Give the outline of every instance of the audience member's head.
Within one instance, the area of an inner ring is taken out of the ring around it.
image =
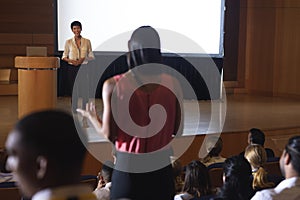
[[[8,159],[7,151],[5,149],[1,149],[0,152],[0,172],[3,173],[7,173],[11,172],[6,169],[7,157]]]
[[[212,189],[207,167],[202,163],[199,161],[194,161],[190,162],[186,167],[186,171],[183,189],[183,192],[186,192],[194,196],[194,197],[198,197],[212,194]]]
[[[106,161],[103,165],[101,170],[98,176],[98,179],[103,180],[105,184],[112,181],[111,180],[111,179],[114,166],[114,163],[110,161]]]
[[[267,173],[262,166],[266,163],[267,159],[267,155],[265,150],[262,146],[257,144],[252,144],[254,145],[248,145],[245,151],[245,157],[251,165],[253,174],[253,180],[252,185],[253,189],[258,189],[269,188],[275,185],[271,182],[268,182],[267,177]]]
[[[265,164],[267,160],[266,152],[264,148],[261,145],[255,144],[251,145],[248,145],[246,148],[245,153],[245,157],[251,165],[251,166],[254,171],[263,166],[264,162]]]
[[[223,146],[223,142],[221,138],[222,137],[212,136],[206,141],[205,145],[206,143],[206,149],[209,156],[214,157],[219,156],[222,150]]]
[[[222,150],[223,146],[223,142],[221,138],[222,137],[214,136],[208,136],[206,140],[205,141],[205,147],[207,154],[204,158],[200,158],[201,162],[208,166],[214,163],[218,163],[223,162],[226,160],[220,154]]]
[[[176,192],[180,192],[182,189],[184,181],[182,179],[183,172],[183,168],[181,163],[179,159],[177,157],[171,156],[171,160],[173,172],[174,181],[175,185],[175,190]]]
[[[298,177],[300,176],[300,136],[296,136],[289,139],[288,143],[285,148],[280,159],[280,166],[282,174],[285,178]]]
[[[33,113],[19,120],[8,136],[6,143],[6,147],[8,154],[7,167],[15,174],[21,190],[26,197],[31,197],[40,190],[48,188],[55,188],[61,186],[76,184],[80,183],[80,177],[82,166],[86,151],[86,149],[83,142],[86,142],[86,135],[78,135],[72,116],[64,112],[60,111],[49,110]]]
[[[238,156],[235,156],[228,158],[225,160],[223,168],[224,172],[224,183],[220,195],[222,199],[235,200],[240,200],[249,199],[253,195],[253,191],[251,185],[251,167],[249,163],[244,157]]]
[[[264,146],[265,140],[265,136],[264,132],[257,128],[253,128],[249,130],[248,139],[248,144],[260,144],[258,145]]]

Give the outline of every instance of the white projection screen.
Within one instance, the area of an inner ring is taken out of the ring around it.
[[[157,29],[164,29],[175,32],[188,38],[200,46],[206,54],[209,54],[214,57],[223,57],[223,38],[224,0],[189,0],[187,1],[179,0],[88,0],[57,0],[56,4],[57,20],[57,51],[63,51],[65,41],[73,36],[70,26],[71,22],[76,20],[82,22],[82,36],[91,40],[93,50],[107,52],[127,52],[127,42],[133,30],[144,25],[149,25]],[[188,54],[194,55],[204,53],[202,52],[195,52],[193,48],[179,48],[184,45],[178,44],[179,47],[176,53],[185,55]],[[117,43],[120,45],[103,45],[105,42],[120,34],[127,35],[122,40]],[[164,47],[167,36],[160,34],[161,38],[162,52],[168,52],[168,48]],[[173,43],[177,43],[174,39]]]

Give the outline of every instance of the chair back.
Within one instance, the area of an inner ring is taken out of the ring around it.
[[[93,175],[82,175],[81,178],[81,183],[82,183],[86,184],[90,186],[92,190],[95,190],[98,184],[98,181],[97,176]]]
[[[264,164],[264,168],[268,173],[269,174],[280,176],[282,176],[280,168],[279,161],[272,161],[270,162],[271,161],[267,162]]]
[[[209,169],[209,174],[212,186],[213,187],[222,187],[223,185],[223,168],[213,168]]]
[[[274,183],[276,187],[283,179],[284,181],[284,178],[281,173],[279,162],[279,160],[275,161],[269,161],[264,164],[264,169],[267,171],[268,175],[268,180]]]
[[[22,198],[18,188],[16,187],[5,187],[1,188],[0,186],[0,198],[4,200],[20,200]]]

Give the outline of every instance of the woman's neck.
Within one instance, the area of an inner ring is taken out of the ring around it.
[[[79,36],[75,36],[75,40],[79,40],[83,37],[80,35]]]

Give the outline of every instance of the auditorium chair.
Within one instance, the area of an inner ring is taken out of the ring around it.
[[[15,184],[14,182],[2,182],[4,183],[0,183],[0,199],[7,200],[20,200],[22,198],[18,188]]]
[[[274,185],[276,185],[284,179],[284,178],[281,173],[279,162],[279,158],[278,157],[274,157],[274,159],[268,159],[268,160],[264,165],[264,169],[267,171],[268,175],[268,179],[273,182],[276,184]]]
[[[81,183],[82,183],[86,184],[90,186],[92,190],[95,190],[98,184],[98,180],[96,175],[82,175],[81,178]]]
[[[217,187],[222,187],[223,185],[223,164],[225,163],[216,163],[212,164],[208,166],[208,170],[212,186],[212,187],[216,188]]]

